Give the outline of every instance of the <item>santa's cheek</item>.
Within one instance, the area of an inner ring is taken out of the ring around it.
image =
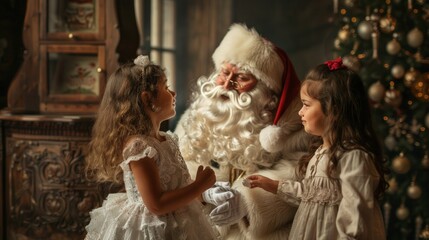
[[[240,89],[238,91],[239,93],[248,92],[252,90],[255,86],[255,84],[249,84],[247,85],[242,85]]]

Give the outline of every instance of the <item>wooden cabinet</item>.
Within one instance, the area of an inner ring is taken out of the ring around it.
[[[86,233],[84,228],[89,221],[89,211],[100,205],[109,192],[116,192],[119,188],[112,188],[89,181],[84,174],[84,160],[91,135],[91,130],[95,114],[104,92],[107,78],[118,66],[116,49],[119,41],[119,30],[115,0],[28,0],[23,29],[24,56],[22,65],[9,87],[7,99],[8,107],[0,112],[0,189],[1,193],[0,204],[0,239],[16,240],[47,239],[83,239]]]
[[[27,2],[27,10],[24,25],[23,38],[25,50],[23,64],[12,83],[8,92],[8,108],[10,112],[19,113],[88,114],[95,113],[104,91],[107,77],[118,67],[117,55],[115,51],[119,41],[119,28],[114,0],[33,0]]]
[[[89,211],[99,206],[110,191],[118,191],[87,180],[83,170],[84,166],[84,158],[89,140],[93,121],[92,117],[61,116],[45,115],[13,115],[1,114],[0,118],[1,132],[0,137],[1,149],[0,160],[5,183],[1,185],[1,190],[5,195],[1,202],[4,212],[2,216],[4,231],[0,238],[12,240],[17,239],[83,239],[86,233],[84,228],[89,221]]]

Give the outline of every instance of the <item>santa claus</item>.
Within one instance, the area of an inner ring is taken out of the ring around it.
[[[258,189],[251,189],[243,186],[243,179],[249,174],[259,174],[275,179],[294,178],[296,162],[307,149],[308,137],[303,130],[298,114],[301,104],[298,96],[300,83],[292,64],[286,54],[279,48],[259,35],[256,31],[241,24],[233,24],[212,56],[216,69],[209,77],[201,77],[198,81],[198,91],[194,94],[191,105],[182,116],[175,130],[179,137],[180,149],[191,173],[195,173],[198,165],[209,165],[215,170],[218,181],[228,181],[236,196],[228,199],[216,196],[226,189],[220,183],[204,199],[214,205],[209,217],[218,225],[224,239],[287,239],[290,227],[297,207],[289,205],[274,194]]]

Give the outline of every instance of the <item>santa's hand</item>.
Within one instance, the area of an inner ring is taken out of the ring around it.
[[[245,205],[239,192],[234,189],[234,196],[224,203],[220,205],[213,209],[209,215],[211,220],[217,225],[230,225],[238,222],[242,218],[247,215],[247,211],[244,205]]]
[[[224,203],[229,199],[233,197],[234,197],[234,193],[227,182],[216,182],[213,186],[202,193],[202,198],[204,202],[212,204],[216,206],[218,206]]]

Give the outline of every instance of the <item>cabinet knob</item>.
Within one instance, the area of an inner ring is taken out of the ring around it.
[[[69,39],[73,39],[74,37],[73,33],[69,33],[68,36]]]
[[[98,73],[101,73],[102,72],[102,68],[98,67],[97,70]]]

